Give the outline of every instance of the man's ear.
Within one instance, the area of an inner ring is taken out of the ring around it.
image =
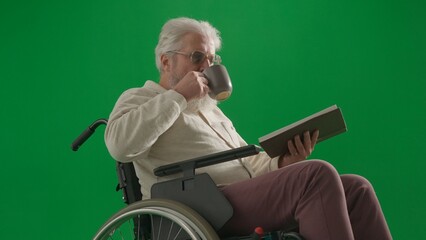
[[[163,71],[167,72],[170,71],[170,66],[171,60],[169,55],[165,54],[161,55],[160,59]]]

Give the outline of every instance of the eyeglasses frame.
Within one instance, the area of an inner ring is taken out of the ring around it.
[[[206,60],[204,59],[208,59],[210,63],[210,65],[220,64],[222,60],[221,59],[220,55],[216,54],[210,54],[197,50],[195,50],[190,53],[188,53],[176,50],[171,50],[173,51],[167,51],[166,54],[169,53],[174,53],[182,55],[189,57],[189,58],[193,64],[200,64]],[[198,63],[193,60],[193,54],[196,52],[201,53],[205,56],[204,57],[201,62]],[[212,60],[209,59],[209,56],[212,56]]]

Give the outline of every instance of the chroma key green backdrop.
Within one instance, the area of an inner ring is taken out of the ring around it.
[[[426,2],[419,0],[402,1],[366,0],[357,1],[319,0],[218,1],[121,1],[103,0],[25,1],[1,1],[0,6],[1,152],[0,187],[0,231],[3,239],[90,239],[101,224],[112,214],[123,207],[120,194],[114,191],[116,180],[114,164],[103,143],[103,126],[77,153],[70,150],[71,141],[96,118],[107,117],[120,93],[128,88],[140,86],[148,79],[159,80],[154,63],[154,50],[160,29],[164,22],[173,17],[186,16],[209,21],[222,32],[223,47],[220,53],[233,81],[235,90],[231,98],[220,105],[247,142],[256,144],[258,137],[336,103],[342,108],[349,131],[318,145],[312,157],[324,159],[334,164],[340,173],[355,173],[367,177],[374,185],[395,239],[422,239],[426,234],[424,219],[426,212],[426,149],[425,145],[426,123]]]

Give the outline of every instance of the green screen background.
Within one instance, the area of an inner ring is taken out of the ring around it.
[[[231,98],[220,105],[247,142],[256,144],[258,137],[336,103],[342,108],[349,131],[318,145],[312,157],[324,159],[334,164],[340,173],[355,173],[367,177],[374,185],[395,239],[421,239],[426,233],[424,222],[426,194],[425,184],[426,88],[426,5],[424,1],[374,1],[302,0],[238,1],[114,1],[108,0],[78,1],[41,1],[0,2],[1,155],[0,181],[1,185],[0,230],[4,239],[89,239],[107,218],[122,207],[121,194],[114,191],[116,183],[114,164],[103,143],[103,127],[77,152],[70,151],[70,143],[96,118],[107,117],[120,93],[128,88],[142,86],[146,79],[158,80],[153,53],[161,26],[169,18],[185,16],[208,20],[222,32],[223,47],[220,53],[233,81],[234,92]]]

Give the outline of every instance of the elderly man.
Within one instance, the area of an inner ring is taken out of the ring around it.
[[[141,183],[144,198],[150,198],[150,187],[157,182],[167,180],[153,175],[153,169],[159,166],[246,145],[229,120],[216,105],[216,102],[206,95],[209,91],[208,82],[202,72],[206,68],[222,60],[216,53],[222,44],[218,31],[208,23],[187,18],[177,18],[169,21],[163,26],[155,52],[156,56],[156,65],[160,72],[160,82],[146,81],[143,87],[130,89],[124,92],[118,100],[110,116],[105,135],[106,144],[111,154],[117,161],[126,162],[133,161],[136,171]],[[357,175],[339,175],[329,163],[319,160],[304,161],[313,151],[318,135],[317,131],[311,134],[307,131],[302,140],[297,136],[287,143],[290,153],[276,158],[269,158],[265,153],[204,168],[199,171],[209,173],[234,208],[234,214],[219,233],[225,235],[232,234],[241,235],[251,233],[256,226],[261,226],[266,230],[281,230],[298,227],[301,234],[307,239],[330,239],[341,240],[360,239],[365,240],[392,239],[374,190],[367,180]]]

